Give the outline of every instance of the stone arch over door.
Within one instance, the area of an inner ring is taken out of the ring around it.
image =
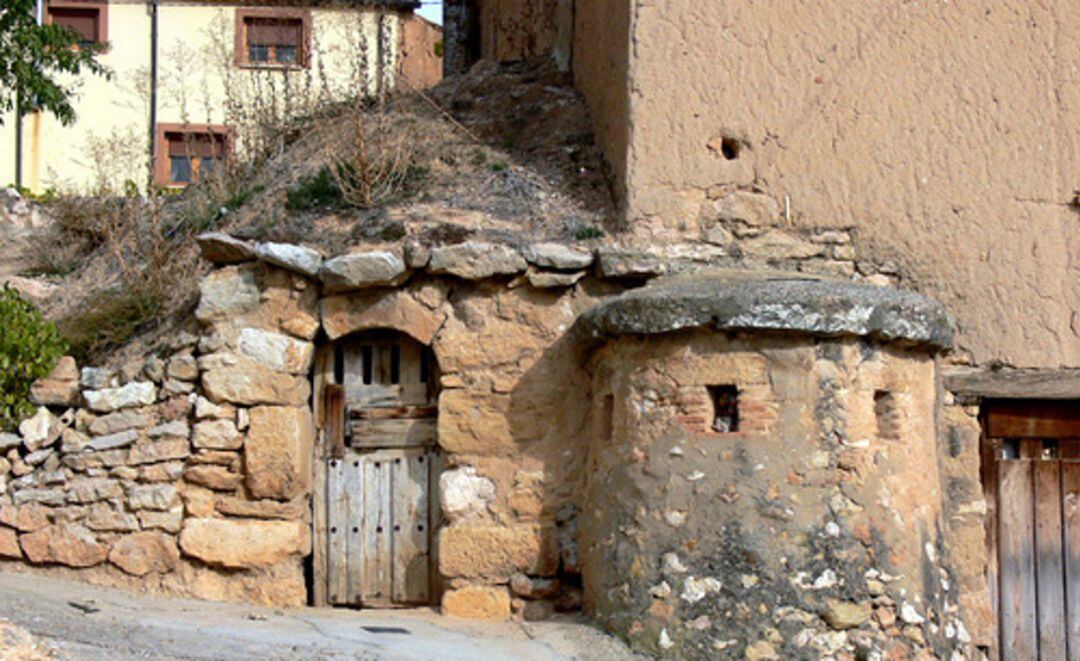
[[[439,369],[432,349],[409,334],[395,329],[377,328],[348,333],[319,348],[315,378],[316,413],[321,429],[315,455],[314,522],[314,603],[321,605],[388,607],[436,603],[439,595],[433,539],[441,515],[436,494],[441,463],[436,433]]]

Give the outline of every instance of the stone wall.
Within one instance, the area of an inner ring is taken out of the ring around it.
[[[591,451],[599,393],[612,393],[621,412],[651,406],[643,384],[624,387],[601,373],[620,361],[588,360],[595,338],[574,328],[604,302],[650,295],[664,278],[701,270],[742,268],[737,278],[762,279],[770,292],[820,284],[808,323],[834,319],[833,333],[946,345],[949,339],[916,330],[948,327],[943,314],[890,290],[886,273],[862,274],[846,232],[793,230],[757,223],[756,198],[747,194],[711,225],[710,242],[638,248],[606,244],[465,243],[429,246],[414,241],[361,248],[329,259],[301,245],[252,244],[219,234],[199,237],[203,255],[217,266],[200,285],[199,335],[179,335],[160,353],[111,370],[76,367],[67,359],[33,390],[42,408],[17,434],[1,436],[7,463],[0,464],[0,548],[5,568],[71,574],[83,580],[205,598],[297,605],[309,599],[303,564],[311,549],[313,469],[322,454],[324,347],[355,332],[395,329],[432,348],[440,372],[437,431],[445,468],[438,481],[444,523],[436,537],[436,567],[442,579],[442,611],[461,616],[542,618],[557,610],[578,610],[591,579],[583,547],[614,531],[613,520],[587,508],[613,496],[597,490],[596,470],[634,475],[646,455]],[[933,363],[926,358],[838,339],[816,348],[755,343],[730,368],[747,378],[746,405],[763,417],[746,419],[763,443],[747,443],[747,457],[777,452],[776,439],[791,442],[796,480],[773,464],[763,473],[739,473],[742,459],[727,457],[703,483],[719,498],[748,494],[731,512],[759,502],[760,490],[777,502],[801,492],[812,498],[796,526],[781,518],[766,523],[803,534],[829,524],[823,515],[838,490],[855,503],[872,500],[872,487],[891,488],[896,508],[922,523],[919,539],[887,536],[893,529],[874,512],[837,514],[838,543],[870,571],[904,573],[900,587],[917,574],[886,567],[916,567],[928,541],[940,551],[937,500],[927,509],[910,495],[939,491],[933,419],[920,406],[904,413],[922,452],[875,468],[868,449],[825,434],[834,409],[818,413],[820,381],[835,379],[835,411],[862,410],[870,383],[895,378],[924,400],[933,394]],[[664,426],[640,415],[618,433],[675,472],[679,458],[658,441]],[[650,515],[679,518],[681,495],[659,491],[652,477],[619,478]],[[637,319],[660,318],[676,331],[689,319],[717,320],[732,310],[667,307],[660,300],[640,304]],[[632,365],[658,360],[654,380],[675,367],[665,344],[637,352],[628,340],[604,350]],[[698,407],[701,392],[686,392],[676,403],[685,422],[708,439]],[[614,597],[594,588],[589,606],[604,618]],[[868,595],[863,587],[829,594],[863,607]],[[658,533],[639,554],[655,562],[667,537]],[[777,566],[763,564],[754,575],[781,585]],[[919,474],[924,481],[907,485],[888,481],[898,471]],[[896,546],[898,558],[882,565],[880,542]],[[691,342],[716,349],[729,340],[719,335]],[[920,588],[912,593],[943,604],[940,592]],[[886,537],[866,542],[867,531],[880,524]],[[697,645],[673,624],[667,636]],[[802,565],[825,570],[815,558],[799,556]],[[653,635],[660,621],[638,614]],[[871,307],[845,307],[853,294]],[[632,638],[631,622],[611,622]],[[852,430],[871,421],[844,418]],[[774,310],[771,299],[754,296],[758,304]],[[615,314],[603,328],[626,320]],[[693,291],[714,291],[709,282]]]
[[[299,606],[307,601],[300,558],[310,550],[307,492],[265,487],[267,480],[278,480],[284,467],[265,461],[266,449],[292,431],[282,423],[310,418],[306,408],[256,407],[248,409],[204,397],[198,382],[216,358],[212,352],[196,357],[208,344],[183,333],[172,342],[173,353],[129,362],[117,369],[77,368],[73,360],[65,357],[49,377],[36,383],[31,396],[41,408],[13,434],[0,434],[0,444],[7,457],[0,461],[0,555],[5,570],[21,570],[29,566],[95,583],[131,587],[183,596]]]

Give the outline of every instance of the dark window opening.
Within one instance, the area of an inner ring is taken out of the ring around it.
[[[420,352],[420,367],[419,382],[425,384],[428,382],[428,374],[430,369],[429,354],[430,350],[426,347]]]
[[[369,385],[373,383],[373,359],[374,353],[372,345],[366,345],[361,348],[362,356],[362,380],[364,385]]]
[[[888,391],[879,390],[874,392],[874,410],[878,437],[884,440],[900,441],[900,428],[896,400],[894,394]]]
[[[738,388],[734,385],[716,385],[707,387],[713,406],[713,417],[712,430],[719,433],[739,432],[740,421],[738,399]]]
[[[395,344],[390,346],[390,380],[391,384],[400,384],[400,379],[401,349],[400,345]]]
[[[96,8],[64,7],[51,7],[49,11],[50,20],[53,25],[65,27],[79,34],[78,44],[79,48],[87,48],[101,43],[101,19],[100,9]]]
[[[337,344],[334,348],[334,382],[338,384],[343,384],[344,382],[345,369],[344,362],[344,351],[341,344]]]

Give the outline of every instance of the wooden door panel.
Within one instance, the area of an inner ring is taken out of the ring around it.
[[[393,583],[393,595],[395,602],[413,604],[427,603],[429,599],[430,571],[429,540],[429,485],[430,457],[423,449],[404,450],[394,459],[393,524],[393,564],[395,569]]]
[[[1038,631],[1035,584],[1032,579],[1035,573],[1032,530],[1034,513],[1031,462],[1023,460],[1001,460],[999,464],[999,562],[1001,647],[1006,658],[1036,659],[1038,652]]]
[[[1062,462],[1063,522],[1064,531],[1065,577],[1065,591],[1067,602],[1067,643],[1071,659],[1076,660],[1080,659],[1080,458],[1071,460],[1067,459]]]
[[[1036,592],[1039,630],[1039,658],[1043,661],[1067,661],[1065,629],[1066,621],[1064,586],[1063,580],[1064,572],[1061,507],[1061,475],[1060,462],[1055,460],[1043,461],[1032,461],[1034,480]]]

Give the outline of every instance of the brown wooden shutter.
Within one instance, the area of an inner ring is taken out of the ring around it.
[[[258,46],[284,46],[299,47],[301,42],[302,26],[302,21],[298,19],[248,18],[247,34],[248,44]]]
[[[221,158],[224,153],[224,136],[212,134],[188,134],[180,132],[170,132],[165,134],[168,145],[168,155],[172,157],[183,156],[204,158],[208,157]]]
[[[85,40],[97,43],[98,39],[97,31],[98,23],[98,10],[89,8],[85,9],[79,8],[52,8],[50,14],[54,25],[66,27],[78,33]]]

